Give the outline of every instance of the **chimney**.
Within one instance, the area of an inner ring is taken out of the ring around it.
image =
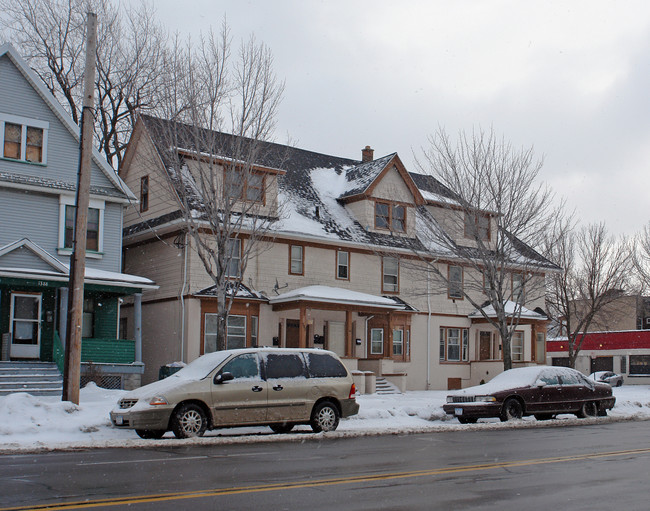
[[[362,151],[362,162],[368,162],[373,161],[374,150],[369,146],[366,146]]]

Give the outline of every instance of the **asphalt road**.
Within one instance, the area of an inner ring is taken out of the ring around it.
[[[607,509],[650,510],[650,421],[591,423],[575,427],[548,427],[491,431],[468,428],[464,431],[337,439],[310,436],[303,442],[138,449],[103,449],[30,455],[0,455],[0,509],[104,509],[165,510],[239,509],[281,510],[458,509],[595,510]]]

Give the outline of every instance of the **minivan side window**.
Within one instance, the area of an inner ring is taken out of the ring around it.
[[[283,378],[292,378],[305,377],[305,369],[303,359],[301,355],[297,353],[289,353],[285,354],[270,354],[266,355],[266,379]]]
[[[305,353],[310,377],[314,378],[327,377],[347,377],[347,371],[340,361],[328,354],[312,353]]]
[[[260,377],[258,358],[256,354],[242,354],[232,359],[223,366],[221,373],[230,372],[235,379],[251,378],[252,379],[259,379]]]

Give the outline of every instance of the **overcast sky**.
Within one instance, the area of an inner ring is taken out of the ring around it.
[[[534,146],[535,153],[545,161],[542,176],[558,194],[566,196],[583,222],[605,221],[612,232],[633,234],[649,221],[650,175],[647,168],[650,160],[650,5],[648,1],[459,1],[236,1],[193,0],[187,1],[155,0],[158,17],[169,29],[190,34],[219,25],[225,14],[236,42],[253,34],[273,51],[278,76],[286,80],[285,96],[279,114],[276,142],[286,142],[288,137],[299,147],[338,156],[360,159],[363,146],[373,146],[376,158],[396,151],[410,170],[416,170],[413,160],[439,125],[452,134],[478,126],[491,127],[518,146]]]

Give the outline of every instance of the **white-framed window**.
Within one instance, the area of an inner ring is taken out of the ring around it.
[[[246,316],[236,315],[229,315],[227,319],[227,342],[226,349],[231,349],[246,348]]]
[[[439,357],[441,361],[454,362],[466,362],[469,358],[469,331],[467,328],[445,327],[440,327],[440,350]]]
[[[404,331],[401,329],[393,329],[393,356],[404,356]]]
[[[241,250],[242,252],[241,241],[239,238],[229,238],[226,242],[226,251],[227,277],[233,278],[237,278],[241,276]]]
[[[375,355],[379,355],[383,354],[383,348],[384,332],[383,328],[372,328],[371,331],[371,354]]]
[[[382,257],[382,292],[394,293],[399,292],[399,259],[392,257]]]
[[[338,250],[337,253],[337,270],[336,279],[349,280],[349,268],[350,252]]]
[[[460,266],[450,265],[448,268],[448,297],[451,299],[463,299],[463,268]]]
[[[0,157],[20,161],[45,165],[47,162],[47,142],[49,127],[49,122],[24,117],[0,113]]]
[[[304,247],[301,245],[290,245],[290,256],[289,273],[295,275],[304,275]]]
[[[100,200],[90,199],[87,218],[87,229],[86,256],[93,258],[101,258],[103,255],[103,241],[104,219],[105,202]],[[59,236],[58,253],[65,254],[72,252],[75,227],[75,197],[71,196],[61,195],[59,203]]]
[[[515,331],[517,332],[513,332],[511,339],[511,353],[512,361],[524,361],[524,333],[520,331]]]

